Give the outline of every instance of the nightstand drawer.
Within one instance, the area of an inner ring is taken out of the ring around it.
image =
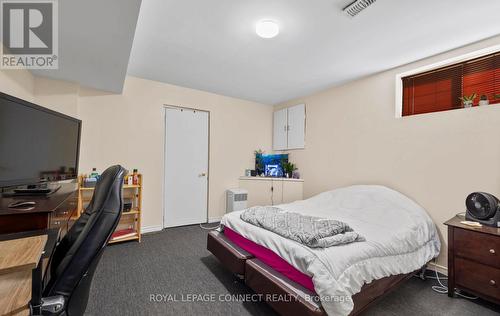
[[[462,286],[481,294],[487,295],[495,299],[500,300],[500,269],[495,268],[464,259],[459,258],[455,258],[455,280],[458,287]]]
[[[454,233],[454,240],[455,256],[457,256],[473,260],[485,264],[500,268],[500,238],[495,236],[468,230],[455,228]]]

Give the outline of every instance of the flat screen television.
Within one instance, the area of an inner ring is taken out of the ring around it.
[[[28,185],[38,185],[42,183],[73,179],[77,178],[78,170],[79,149],[81,128],[82,121],[0,92],[0,187],[8,187]]]

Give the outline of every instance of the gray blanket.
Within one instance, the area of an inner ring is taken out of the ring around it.
[[[273,232],[281,236],[298,242],[312,248],[324,248],[359,241],[364,241],[365,239],[354,231],[344,222],[303,215],[293,212],[288,212],[276,207],[262,206],[257,206],[245,210],[239,217],[246,222]]]

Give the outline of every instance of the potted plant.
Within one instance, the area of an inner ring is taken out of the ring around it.
[[[255,166],[256,174],[259,176],[264,173],[264,167],[262,161],[262,156],[264,153],[264,151],[260,149],[254,151],[255,157]]]
[[[468,96],[464,96],[459,99],[461,99],[463,103],[463,107],[465,108],[469,108],[473,106],[473,102],[477,95],[478,94],[474,93]]]
[[[287,178],[292,178],[293,172],[297,169],[295,165],[295,164],[288,162],[284,162],[282,168],[283,166],[283,169]]]
[[[489,103],[488,97],[484,94],[482,95],[481,95],[479,103],[479,106],[488,105]]]

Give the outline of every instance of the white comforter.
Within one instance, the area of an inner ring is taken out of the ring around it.
[[[400,193],[382,186],[366,185],[358,185],[325,192],[309,199],[277,206],[283,210],[343,221],[367,239],[363,242],[359,242],[322,249],[312,249],[301,244],[240,220],[241,211],[227,214],[222,218],[222,224],[234,230],[246,238],[271,250],[300,271],[312,277],[315,290],[321,298],[323,307],[329,315],[348,315],[353,308],[351,296],[359,292],[363,284],[388,276],[411,272],[420,268],[429,261],[439,255],[440,243],[435,225],[422,207]]]

